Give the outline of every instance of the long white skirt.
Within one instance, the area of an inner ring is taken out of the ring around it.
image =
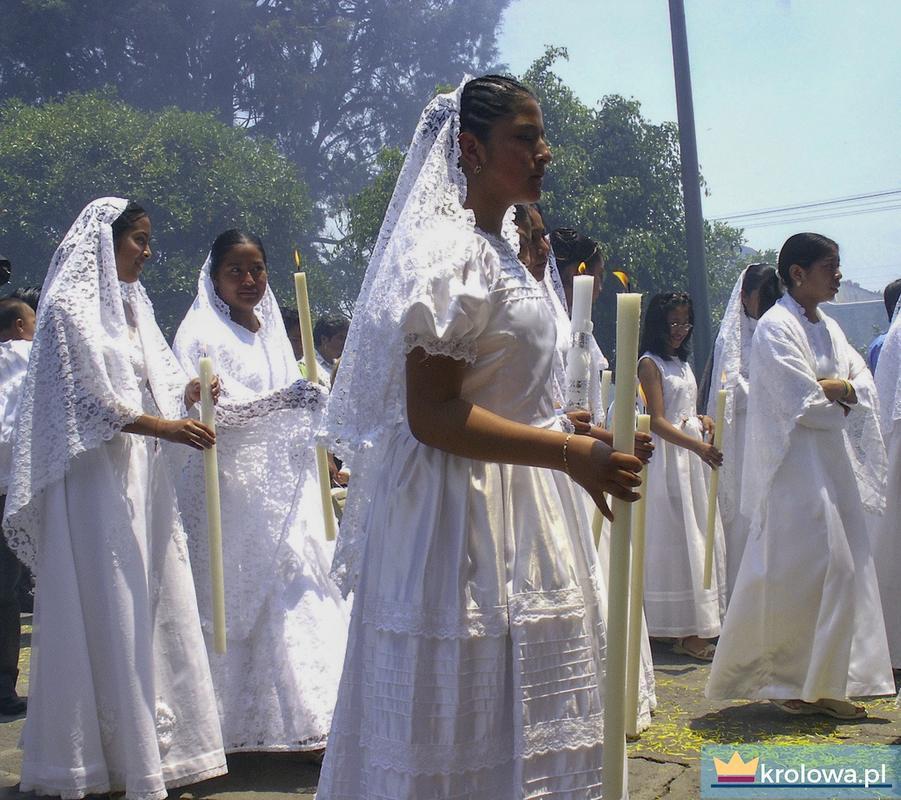
[[[721,615],[725,612],[725,551],[722,526],[717,513],[714,554],[714,570],[710,590],[703,587],[707,517],[709,469],[698,456],[655,435],[656,451],[648,466],[645,580],[645,610],[648,632],[651,637],[683,637],[693,635],[710,639],[720,634]],[[683,432],[700,439],[702,434],[700,422],[693,418],[685,422]]]
[[[901,422],[896,422],[892,431],[886,442],[888,453],[888,476],[885,513],[880,516],[870,515],[873,552],[877,573],[892,666],[901,669]]]
[[[354,601],[347,655],[317,797],[321,800],[413,800],[435,798],[511,800],[522,797],[553,797],[557,800],[589,800],[602,797],[603,659],[606,639],[598,601],[596,559],[584,503],[569,478],[555,471],[472,461],[418,443],[406,430],[398,429],[380,471],[380,480],[369,516],[369,533]]]
[[[768,504],[766,524],[760,535],[749,539],[714,660],[706,693],[709,698],[794,699],[809,701],[895,693],[874,563],[867,535],[865,517],[841,431],[825,431],[796,426],[785,461],[777,471]]]
[[[302,557],[290,574],[282,576],[269,589],[255,625],[246,638],[229,638],[226,655],[215,654],[211,633],[205,632],[226,751],[304,751],[324,748],[331,724],[347,639],[348,619],[347,605],[329,577],[332,545],[309,536],[295,548]]]
[[[185,540],[171,479],[154,440],[121,433],[107,443],[78,457],[63,480],[50,486],[43,498],[46,527],[38,564],[28,713],[23,734],[22,790],[77,799],[92,793],[124,790],[129,800],[162,800],[168,788],[196,782],[227,771]]]

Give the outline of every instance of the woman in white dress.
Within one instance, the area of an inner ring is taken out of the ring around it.
[[[709,468],[722,465],[722,454],[704,438],[712,433],[713,423],[709,417],[697,414],[697,384],[687,356],[693,321],[691,298],[681,291],[655,295],[648,305],[643,327],[638,372],[647,403],[656,450],[648,471],[645,571],[645,611],[650,637],[676,637],[674,651],[700,660],[711,661],[716,646],[709,640],[719,635],[724,604],[725,572],[722,528],[717,514],[714,547],[714,567],[710,590],[703,585],[707,522]]]
[[[223,389],[217,428],[226,594],[227,653],[219,656],[213,649],[211,609],[209,599],[209,556],[201,457],[192,457],[178,486],[221,719],[225,751],[321,750],[325,746],[341,673],[348,621],[345,603],[328,575],[334,548],[325,538],[322,510],[315,469],[313,427],[324,391],[299,377],[296,362],[274,294],[268,284],[266,254],[260,238],[230,229],[216,239],[198,277],[198,295],[176,334],[174,349],[186,373],[195,374],[200,356],[210,355]]]
[[[527,228],[522,229],[532,242],[529,257],[531,274],[539,281],[555,320],[557,331],[556,356],[553,373],[555,406],[561,414],[565,405],[566,356],[572,344],[572,332],[569,312],[555,254],[550,246],[542,214],[536,203],[528,207]],[[576,431],[612,445],[612,433],[605,426],[607,412],[601,397],[600,373],[610,365],[593,336],[589,341],[591,364],[587,396],[587,408],[566,413]],[[638,700],[637,732],[645,730],[651,724],[651,716],[657,705],[652,656],[645,622],[642,626]],[[594,299],[599,295],[603,277],[603,261],[597,244],[589,238],[577,234],[566,252],[567,258],[586,262],[590,274],[594,275],[597,288]],[[607,619],[607,584],[609,571],[610,524],[601,518],[600,530],[595,529],[601,584],[599,595],[603,620]],[[646,465],[653,452],[653,446],[647,434],[635,433],[635,455]],[[588,516],[594,517],[594,503],[589,495],[583,492]]]
[[[901,668],[901,299],[894,310],[892,323],[884,340],[875,373],[875,380],[880,406],[880,423],[888,457],[888,479],[886,489],[886,508],[884,514],[870,517],[874,557],[878,576],[892,666],[896,669]]]
[[[749,265],[741,274],[735,284],[715,342],[710,384],[706,402],[708,412],[715,410],[718,390],[724,387],[727,391],[722,444],[723,464],[720,469],[718,501],[724,532],[726,560],[726,602],[731,597],[748,534],[749,520],[741,513],[740,506],[746,423],[751,340],[758,320],[782,295],[778,274],[773,266],[761,263]]]
[[[849,344],[838,325],[819,310],[819,304],[836,297],[841,277],[837,244],[818,234],[804,233],[789,237],[779,255],[778,270],[788,292],[759,322],[752,341],[747,436],[755,444],[745,452],[742,510],[752,520],[750,533],[707,687],[708,698],[770,699],[791,714],[823,714],[842,719],[864,718],[866,709],[846,701],[848,697],[895,693],[876,575],[867,534],[865,509],[878,510],[884,505],[885,452],[878,426],[875,386],[863,360]]]
[[[162,800],[169,788],[225,773],[225,759],[184,534],[159,438],[201,449],[215,443],[212,432],[185,413],[199,398],[199,384],[189,382],[161,334],[139,277],[149,256],[150,220],[144,211],[120,198],[101,198],[86,206],[56,251],[44,285],[32,352],[22,391],[4,528],[10,546],[35,572],[37,585],[28,713],[23,734],[22,790],[74,799],[101,792],[124,791],[129,800]]]
[[[355,594],[346,661],[318,792],[320,800],[371,798],[480,800],[552,795],[562,800],[601,798],[604,627],[600,615],[593,541],[575,479],[605,508],[603,491],[631,500],[640,462],[592,439],[562,432],[549,391],[556,331],[545,298],[518,258],[512,203],[537,200],[550,155],[537,102],[529,90],[512,79],[490,76],[462,83],[456,92],[433,99],[420,119],[368,269],[329,406],[326,432],[343,448],[360,449],[339,537],[334,574]]]

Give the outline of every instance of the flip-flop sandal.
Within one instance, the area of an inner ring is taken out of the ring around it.
[[[771,699],[770,702],[781,710],[789,714],[796,715],[815,715],[821,713],[821,710],[814,704],[799,700],[797,706],[789,705],[789,701]]]
[[[819,713],[841,720],[858,720],[867,718],[868,715],[866,709],[858,707],[847,701],[825,698],[818,701],[812,705],[819,709]]]
[[[685,655],[701,661],[712,662],[716,651],[716,645],[709,643],[697,650],[688,649],[683,645],[682,640],[677,640],[673,646],[673,652],[677,654]]]
[[[849,702],[830,699],[825,699],[812,703],[799,700],[797,706],[788,705],[788,701],[771,700],[770,702],[787,713],[794,715],[820,715],[842,720],[858,720],[867,718],[867,713],[865,709],[859,709]]]

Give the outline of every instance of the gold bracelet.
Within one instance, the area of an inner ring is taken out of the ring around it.
[[[568,433],[564,442],[562,450],[564,468],[567,475],[571,476],[568,461],[568,446],[571,439],[575,434],[573,433]]]
[[[842,382],[844,386],[844,392],[841,400],[845,400],[849,398],[853,390],[853,386],[848,380],[842,379]]]

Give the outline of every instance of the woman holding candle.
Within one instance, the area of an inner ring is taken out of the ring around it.
[[[199,398],[199,383],[189,382],[156,325],[151,304],[139,280],[150,253],[150,219],[140,207],[110,196],[90,203],[80,214],[55,253],[44,285],[32,352],[21,395],[19,420],[4,527],[8,542],[22,560],[34,567],[38,584],[28,715],[23,735],[22,790],[74,798],[97,792],[124,791],[127,798],[165,799],[168,789],[226,772],[225,760],[182,524],[159,438],[202,450],[215,442],[211,431],[185,413]]]
[[[186,372],[193,374],[202,355],[210,356],[221,380],[222,394],[217,426],[226,604],[227,650],[225,656],[214,654],[212,635],[207,638],[226,751],[259,750],[322,750],[327,737],[346,643],[347,614],[344,602],[328,576],[333,549],[325,540],[322,512],[314,467],[313,416],[324,393],[298,376],[297,364],[273,293],[269,287],[266,254],[260,238],[230,229],[217,237],[200,272],[197,297],[176,334],[174,350]],[[212,634],[209,592],[210,553],[207,544],[201,458],[191,458],[179,483],[179,496],[189,540],[202,621],[208,634]]]
[[[778,274],[773,266],[766,264],[751,264],[739,275],[726,309],[714,347],[710,385],[706,407],[711,414],[716,407],[717,392],[721,387],[727,391],[723,433],[723,465],[720,470],[718,499],[725,539],[726,565],[726,598],[731,597],[748,534],[749,521],[739,510],[745,442],[749,368],[751,341],[758,320],[782,295]]]
[[[604,509],[603,491],[631,501],[640,462],[591,439],[561,431],[549,388],[556,333],[544,299],[519,258],[511,205],[537,200],[550,155],[537,102],[528,89],[512,79],[490,76],[465,82],[455,92],[434,98],[422,114],[368,269],[329,406],[326,431],[342,447],[359,452],[340,533],[334,571],[346,590],[355,590],[347,657],[317,797],[321,798],[509,797],[552,793],[561,798],[597,797],[601,791],[604,626],[600,619],[590,528],[573,480],[580,482]]]
[[[779,254],[778,271],[788,292],[758,323],[751,347],[747,439],[755,444],[745,452],[742,510],[751,520],[750,533],[708,684],[707,695],[714,698],[770,699],[790,714],[822,714],[841,719],[865,718],[866,710],[847,701],[847,697],[895,693],[874,563],[867,535],[865,509],[878,510],[884,505],[885,451],[879,429],[875,388],[869,371],[838,326],[817,307],[836,296],[841,279],[838,244],[820,234],[804,233],[789,237]]]
[[[657,452],[648,469],[648,515],[646,527],[645,610],[650,637],[676,637],[675,651],[702,660],[711,661],[715,647],[709,640],[718,635],[724,606],[724,560],[722,528],[717,518],[715,531],[714,568],[711,588],[705,591],[703,582],[708,506],[708,468],[722,465],[722,454],[703,438],[713,430],[713,420],[696,414],[697,386],[688,358],[693,319],[691,297],[679,291],[655,295],[649,303],[643,329],[638,374],[646,400]]]

